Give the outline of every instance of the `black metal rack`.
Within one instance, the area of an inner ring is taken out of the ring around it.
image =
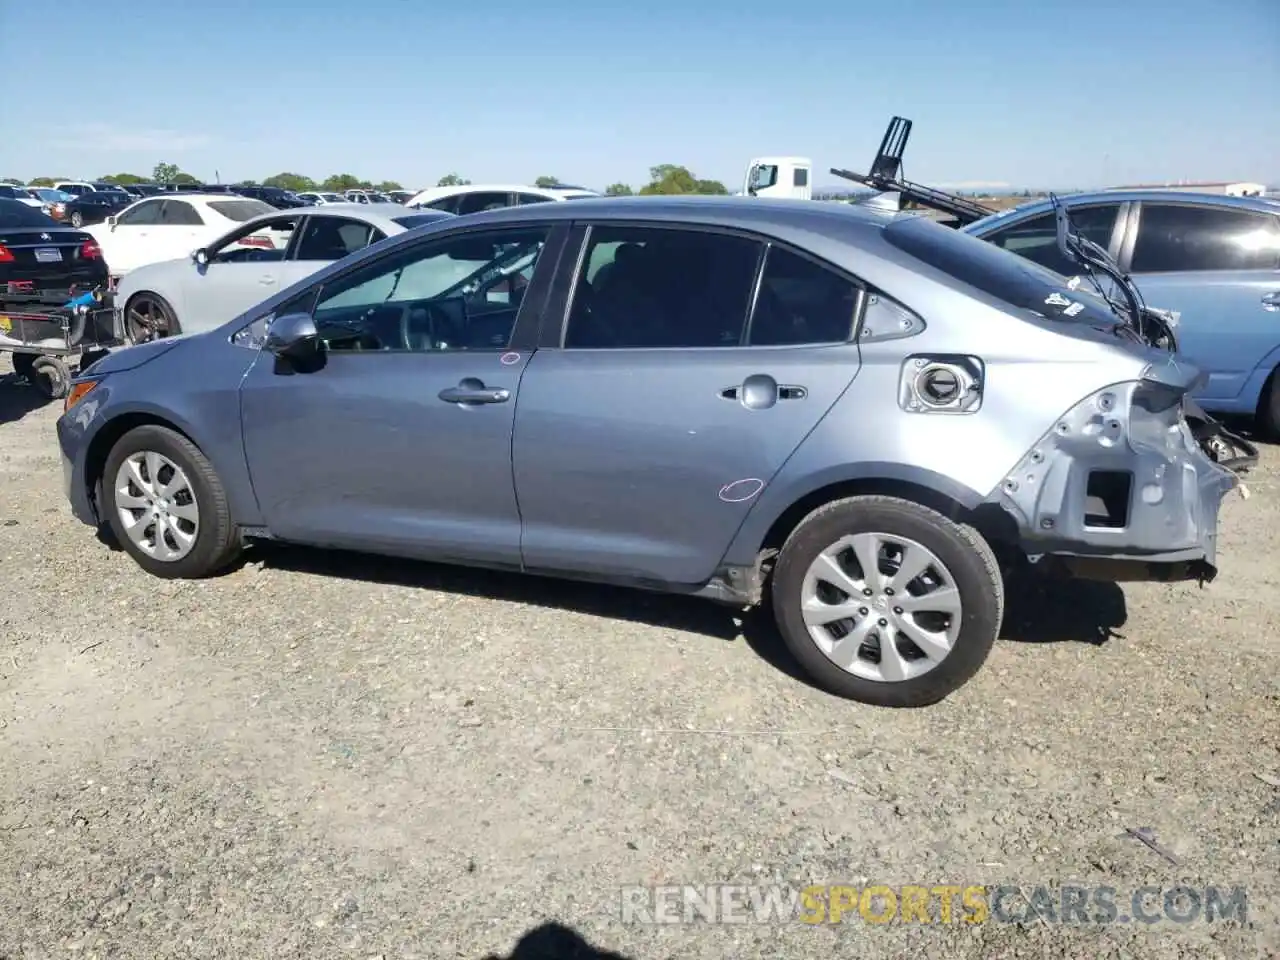
[[[901,178],[902,158],[912,127],[912,121],[895,115],[888,126],[868,175],[838,168],[830,168],[833,175],[862,184],[878,191],[898,193],[905,199],[917,205],[931,208],[950,215],[962,226],[988,216],[996,211],[974,201]]]

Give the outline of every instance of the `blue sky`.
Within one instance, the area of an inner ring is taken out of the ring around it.
[[[894,3],[658,0],[617,6],[556,0],[459,4],[406,0],[219,0],[213,2],[66,0],[57,4],[57,23],[84,26],[85,45],[46,42],[52,13],[46,3],[0,0],[0,58],[10,83],[0,109],[0,176],[93,176],[120,171],[148,173],[157,161],[173,162],[203,179],[231,181],[293,170],[318,178],[343,172],[424,187],[452,170],[475,181],[528,181],[544,173],[598,188],[619,180],[640,186],[655,163],[678,163],[737,188],[749,157],[768,153],[812,156],[819,184],[839,183],[825,171],[833,165],[865,171],[891,114],[916,121],[906,158],[907,177],[926,182],[1071,188],[1168,179],[1280,179],[1280,4],[1273,0],[1009,0],[898,0]]]

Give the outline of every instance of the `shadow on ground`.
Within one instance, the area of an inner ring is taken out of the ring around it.
[[[575,931],[558,923],[547,923],[530,931],[523,936],[509,955],[503,956],[491,954],[482,960],[632,960],[625,955],[592,946]]]
[[[0,424],[21,420],[26,415],[53,402],[24,379],[13,373],[0,376]]]
[[[332,551],[261,543],[245,556],[271,567],[329,577],[437,590],[455,594],[564,610],[690,632],[728,641],[741,637],[757,655],[787,676],[811,686],[811,682],[785,646],[773,622],[772,612],[767,606],[746,611],[695,598],[654,593],[618,587]],[[1123,590],[1115,583],[1047,579],[1026,571],[1008,578],[1002,639],[1032,643],[1081,642],[1096,646],[1106,642],[1128,618]]]

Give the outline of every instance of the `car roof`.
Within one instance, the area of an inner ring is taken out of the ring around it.
[[[487,192],[524,192],[541,194],[551,196],[573,194],[596,195],[595,191],[591,191],[584,188],[561,185],[552,187],[543,187],[527,184],[484,183],[486,184],[464,184],[433,187],[417,192],[418,196],[426,195],[433,199],[460,193]]]
[[[1274,198],[1230,196],[1219,194],[1154,189],[1123,189],[1090,191],[1059,196],[1059,200],[1069,207],[1098,203],[1152,202],[1215,207],[1274,214],[1280,213],[1280,205]],[[1053,199],[1043,197],[990,215],[963,227],[966,232],[1022,215],[1047,212],[1053,209]]]

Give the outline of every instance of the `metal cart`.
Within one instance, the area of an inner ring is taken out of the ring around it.
[[[112,347],[123,344],[123,333],[113,307],[113,295],[108,289],[99,288],[73,288],[68,291],[27,293],[0,290],[0,353],[11,353],[14,371],[52,400],[65,396],[73,376],[72,367],[82,370]]]

